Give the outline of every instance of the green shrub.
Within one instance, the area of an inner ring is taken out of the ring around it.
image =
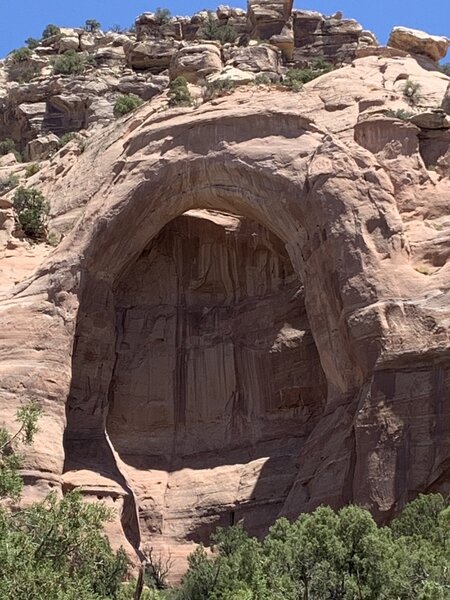
[[[203,98],[205,101],[209,101],[215,98],[221,97],[229,94],[236,86],[234,82],[229,79],[223,79],[225,80],[207,81],[203,89]]]
[[[10,191],[19,185],[19,178],[16,174],[11,174],[6,177],[2,178],[0,178],[0,195],[3,195]]]
[[[0,156],[3,156],[11,152],[15,152],[15,143],[12,139],[8,138],[7,139],[0,141]]]
[[[22,162],[23,160],[22,154],[16,149],[15,143],[12,139],[8,138],[0,142],[0,156],[7,155],[5,154],[13,153],[15,157],[18,162]]]
[[[406,121],[410,119],[415,115],[411,112],[404,109],[397,109],[395,110],[389,109],[385,111],[386,116],[388,116],[392,118],[400,119]]]
[[[158,7],[155,12],[155,18],[158,22],[158,23],[162,25],[167,24],[170,20],[171,16],[171,12],[170,10],[166,8],[162,8]]]
[[[310,67],[300,69],[296,68],[289,69],[282,83],[289,89],[294,92],[299,92],[303,87],[303,85],[315,79],[320,76],[333,70],[335,68],[331,64],[321,59],[319,59],[313,63]]]
[[[85,31],[92,33],[98,32],[101,28],[101,26],[100,22],[94,19],[89,19],[85,21],[85,23],[84,27]]]
[[[320,74],[322,74],[330,72],[334,70],[335,66],[331,63],[322,58],[318,58],[312,62],[312,64],[311,68],[315,71],[320,71]]]
[[[42,40],[31,37],[29,37],[25,42],[30,50],[34,50],[36,48],[41,44],[41,41]]]
[[[314,512],[302,515],[292,523],[283,517],[276,521],[265,538],[259,541],[251,537],[239,526],[218,530],[213,537],[213,552],[209,556],[200,545],[188,559],[189,568],[175,597],[178,600],[202,600],[210,597],[216,600],[323,600],[327,599],[352,600],[447,600],[450,583],[449,562],[450,509],[448,500],[438,494],[418,497],[390,527],[379,527],[368,511],[356,506],[347,506],[336,512],[327,507],[319,507]]]
[[[59,27],[55,25],[51,24],[50,24],[48,25],[47,25],[42,34],[42,38],[45,39],[52,37],[61,35],[61,31]]]
[[[202,39],[213,40],[219,41],[223,44],[228,43],[234,43],[238,36],[237,31],[231,26],[227,24],[223,25],[219,24],[218,20],[211,11],[209,11],[207,21],[200,31]]]
[[[273,82],[272,81],[268,75],[260,73],[256,76],[255,81],[254,80],[255,85],[269,85]]]
[[[37,163],[30,163],[26,168],[25,174],[26,178],[30,178],[31,177],[39,172],[41,168],[39,164]]]
[[[53,247],[57,247],[62,238],[62,236],[55,231],[50,231],[47,236],[46,240],[47,244]]]
[[[31,444],[34,436],[37,431],[37,421],[41,413],[39,406],[34,400],[27,405],[20,407],[16,414],[16,420],[19,424],[17,432],[12,433],[0,426],[0,500],[17,500],[20,496],[23,487],[23,483],[19,470],[22,466],[22,458],[16,451],[15,442],[19,441],[27,445]],[[1,552],[4,532],[2,520],[4,516],[4,508],[0,505],[0,592],[2,592],[2,581],[5,574],[5,564],[2,560]],[[2,593],[0,597],[4,598]]]
[[[116,117],[122,116],[131,112],[143,104],[143,100],[134,94],[126,94],[118,97],[115,103],[114,108],[114,113]]]
[[[41,240],[46,238],[46,225],[50,207],[48,202],[41,192],[34,188],[25,188],[21,186],[16,191],[14,195],[13,203],[17,218],[26,236],[36,240]]]
[[[40,75],[41,69],[36,65],[24,63],[12,63],[8,68],[8,77],[9,81],[14,81],[20,83],[27,83],[31,81],[35,78]]]
[[[73,140],[75,140],[81,153],[84,152],[85,148],[85,140],[81,137],[75,132],[67,132],[60,137],[60,141],[59,144],[61,149],[63,147]]]
[[[450,77],[450,63],[442,63],[444,64],[439,64],[438,67],[439,71]]]
[[[26,47],[22,47],[15,50],[11,52],[9,56],[14,63],[21,63],[26,62],[30,59],[32,55],[32,51],[31,49]]]
[[[170,83],[169,92],[169,106],[192,106],[194,103],[193,99],[188,88],[187,80],[183,76],[179,76]]]
[[[76,492],[68,493],[61,499],[53,492],[44,500],[25,507],[14,505],[20,498],[23,486],[20,470],[23,465],[23,459],[17,451],[18,444],[31,445],[38,428],[38,422],[42,412],[38,403],[32,400],[29,404],[23,406],[16,412],[17,428],[13,433],[0,426],[0,530],[0,599],[5,600],[108,600],[126,600],[121,594],[122,582],[125,578],[128,566],[128,561],[123,550],[113,553],[104,533],[104,523],[112,518],[113,512],[102,503],[85,502],[81,494]]]
[[[72,492],[59,499],[56,493],[52,493],[44,500],[17,511],[0,510],[0,561],[1,565],[0,596],[3,600],[57,600],[98,600],[117,599],[122,580],[125,576],[128,564],[124,551],[113,552],[103,532],[104,523],[112,518],[112,512],[102,503],[91,503],[84,501],[80,492]]]
[[[77,53],[75,50],[68,50],[62,55],[56,58],[53,63],[53,70],[54,74],[73,75],[83,73],[87,66],[86,57],[82,54]]]
[[[421,86],[420,84],[409,79],[407,79],[405,83],[402,91],[404,96],[407,100],[411,106],[415,106],[419,104],[422,98],[421,91]]]
[[[68,132],[60,136],[60,141],[59,143],[61,148],[71,141],[77,137],[77,134],[74,132]]]

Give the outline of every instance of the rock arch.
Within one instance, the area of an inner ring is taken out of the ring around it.
[[[99,184],[78,201],[87,203],[82,217],[50,262],[11,302],[13,307],[21,303],[20,327],[29,347],[46,349],[26,375],[19,368],[21,348],[11,374],[9,389],[34,390],[47,401],[57,455],[51,458],[39,447],[30,459],[29,479],[36,490],[36,480],[60,484],[62,471],[62,433],[65,428],[62,407],[70,394],[69,409],[78,413],[77,439],[100,439],[117,465],[116,489],[112,490],[110,477],[94,480],[95,460],[85,469],[62,479],[66,487],[81,484],[96,495],[101,487],[106,495],[133,499],[134,492],[110,441],[104,436],[115,334],[114,287],[127,269],[166,225],[190,209],[226,211],[257,222],[281,239],[305,288],[305,309],[327,382],[328,397],[320,418],[298,456],[298,476],[281,511],[291,516],[325,502],[336,506],[351,501],[370,504],[382,519],[414,489],[424,489],[442,477],[446,464],[435,457],[432,446],[423,450],[409,435],[408,412],[417,410],[414,393],[404,394],[395,389],[418,351],[417,338],[431,350],[432,358],[422,369],[422,396],[429,405],[448,388],[445,363],[439,362],[439,349],[448,338],[445,332],[439,339],[433,327],[437,307],[410,299],[425,297],[424,283],[408,264],[408,250],[390,179],[371,154],[350,141],[344,145],[300,115],[299,110],[270,109],[258,102],[248,107],[226,103],[215,107],[206,106],[188,113],[174,111],[164,115],[142,114],[126,123],[113,142],[103,140],[85,157],[86,168],[99,173]],[[134,509],[126,510],[123,524],[133,545],[139,543]],[[426,467],[409,480],[409,462],[418,457]],[[83,172],[70,175],[68,183],[86,191]],[[403,335],[414,312],[415,336]],[[52,380],[46,371],[57,363],[60,372]],[[423,427],[429,427],[438,409],[432,408]],[[80,377],[74,377],[79,357],[84,357]],[[49,330],[57,342],[56,347],[48,344]],[[65,435],[71,437],[70,417]],[[401,405],[392,404],[400,393]]]

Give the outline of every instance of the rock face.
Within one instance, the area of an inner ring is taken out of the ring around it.
[[[341,15],[326,17],[320,13],[309,11],[294,11],[293,16],[294,48],[293,58],[296,63],[309,63],[313,59],[324,59],[331,62],[345,63],[350,61],[354,58],[360,40],[363,36],[363,29],[359,23],[350,19],[343,19]]]
[[[241,218],[201,210],[190,211],[168,224],[116,284],[115,314],[103,324],[116,330],[117,353],[110,382],[110,405],[106,426],[112,445],[127,468],[136,490],[142,541],[154,544],[175,536],[181,540],[206,543],[217,524],[227,525],[244,519],[252,532],[261,535],[277,516],[297,475],[295,464],[298,453],[321,414],[326,401],[326,383],[305,312],[304,291],[281,240],[259,225]],[[93,445],[81,441],[86,423],[78,407],[84,405],[88,355],[82,353],[77,360],[68,410],[68,434],[66,440],[66,479],[95,458],[97,464],[103,460]]]
[[[269,40],[272,36],[281,34],[291,14],[293,4],[293,0],[249,0],[248,5],[248,19],[253,29],[252,33],[255,38],[265,40]]]
[[[450,40],[446,37],[430,35],[422,31],[403,27],[395,27],[392,31],[389,40],[388,45],[413,54],[417,54],[426,56],[437,62],[444,58],[450,45]]]
[[[84,148],[74,139],[26,180],[23,166],[10,154],[0,161],[0,416],[7,427],[13,423],[17,407],[31,398],[39,399],[44,411],[36,441],[25,457],[25,501],[78,487],[90,499],[102,498],[118,511],[108,531],[114,545],[123,544],[134,558],[146,543],[175,557],[175,578],[198,541],[207,544],[216,526],[239,522],[256,535],[263,534],[278,515],[294,517],[323,503],[338,507],[350,502],[370,507],[380,523],[387,520],[420,491],[450,492],[450,214],[450,135],[445,110],[450,79],[426,61],[368,50],[369,54],[308,83],[296,94],[279,85],[245,86],[192,108],[169,108],[166,93],[153,95],[153,86],[167,86],[169,73],[149,74],[115,66],[113,76],[71,80],[56,78],[9,87],[2,100],[39,129],[41,116],[53,105],[65,117],[52,117],[55,124],[86,110]],[[56,247],[25,242],[17,231],[11,192],[6,189],[12,174],[43,191],[52,205],[49,229],[60,242]],[[283,75],[283,54],[268,44],[219,47],[224,70],[208,76],[211,81],[231,73],[245,83],[264,73]],[[131,90],[133,85],[151,99],[130,115],[109,123],[111,89]],[[356,25],[340,25],[341,15],[329,17],[301,16],[314,25],[313,35],[328,22],[357,45]],[[122,46],[155,43],[154,18],[142,18],[139,41],[129,38]],[[420,86],[420,105],[413,108],[404,93],[406,78]],[[22,135],[25,130],[4,112],[1,126]],[[196,41],[187,46],[201,63],[208,44]],[[178,52],[186,47],[170,22],[171,42]],[[184,54],[173,56],[172,68],[189,69]],[[209,17],[199,13],[180,28],[199,26]],[[99,104],[83,108],[85,88]],[[232,10],[220,9],[217,20],[234,19]],[[347,43],[337,32],[336,53]]]
[[[250,46],[246,48],[239,48],[232,51],[228,64],[245,71],[257,73],[268,73],[279,74],[281,66],[280,52],[270,46],[261,44],[254,46]]]
[[[210,75],[221,71],[223,66],[221,56],[220,47],[212,43],[206,44],[205,43],[192,46],[188,46],[180,49],[173,58],[170,70],[170,75],[173,80],[178,76],[183,76],[189,82],[196,82]]]

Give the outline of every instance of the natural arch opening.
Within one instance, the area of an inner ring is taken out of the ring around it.
[[[122,275],[114,290],[116,315],[116,355],[110,388],[107,430],[112,444],[126,466],[138,495],[142,536],[159,535],[207,543],[214,527],[240,521],[254,534],[262,533],[276,517],[296,477],[296,461],[302,444],[320,417],[326,398],[326,384],[305,312],[302,285],[293,268],[283,243],[260,224],[234,215],[194,209],[171,221]]]

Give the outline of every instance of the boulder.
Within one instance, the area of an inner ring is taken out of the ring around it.
[[[299,66],[308,64],[319,58],[337,64],[351,62],[355,57],[359,42],[363,32],[363,28],[357,21],[350,19],[327,17],[317,12],[295,10],[293,14],[294,46],[295,44],[293,59]]]
[[[358,41],[358,49],[362,48],[371,47],[378,47],[379,43],[374,33],[368,30],[363,30],[360,35]]]
[[[88,32],[83,32],[80,36],[80,49],[83,51],[92,52],[96,47],[96,40],[93,34]]]
[[[208,81],[213,83],[218,82],[229,81],[236,85],[245,85],[252,82],[256,80],[256,75],[249,71],[245,71],[241,69],[228,65],[219,73],[208,77]]]
[[[89,105],[86,110],[86,125],[90,125],[94,123],[106,123],[114,118],[114,102],[105,97],[99,96],[101,97],[95,97],[90,101]]]
[[[172,19],[163,22],[153,13],[144,13],[137,18],[135,24],[137,41],[143,41],[151,39],[171,38],[177,40],[182,40],[182,25],[178,20]]]
[[[216,14],[218,19],[220,20],[227,21],[232,15],[232,10],[229,6],[219,5],[216,10]]]
[[[13,166],[18,164],[18,162],[16,156],[13,152],[12,152],[7,153],[7,154],[0,156],[0,167],[8,167]]]
[[[430,110],[425,111],[415,114],[411,117],[410,122],[422,129],[450,129],[450,117],[442,110],[438,109]]]
[[[418,136],[419,130],[416,126],[408,122],[398,119],[387,117],[381,114],[367,115],[362,115],[355,127],[354,135],[356,142],[374,154],[383,152],[390,156],[397,155],[411,156],[418,152],[419,144]]]
[[[71,36],[67,36],[61,37],[56,45],[59,53],[63,53],[69,50],[73,50],[78,51],[80,48],[80,39],[78,35]]]
[[[155,73],[159,73],[169,68],[173,57],[179,48],[179,43],[171,39],[150,39],[143,42],[129,42],[124,47],[127,64],[134,69],[139,70],[149,70]]]
[[[80,130],[86,126],[86,119],[87,111],[90,101],[87,96],[79,94],[72,94],[68,93],[53,96],[49,98],[45,120],[47,128],[59,135],[68,132]]]
[[[446,56],[450,43],[450,39],[446,37],[432,35],[419,30],[402,27],[394,27],[390,35],[388,43],[389,46],[405,51],[411,54],[423,55],[428,57],[437,62]]]
[[[203,79],[210,75],[221,71],[223,67],[220,49],[216,43],[202,43],[200,44],[190,45],[180,48],[173,57],[170,68],[170,77],[172,80],[179,76],[184,76],[188,82],[195,83],[200,79]]]
[[[276,49],[267,45],[262,44],[239,48],[233,48],[231,52],[230,58],[226,63],[243,71],[250,71],[255,73],[266,72],[271,72],[278,73],[281,66],[281,53]]]
[[[125,52],[122,46],[113,47],[115,46],[106,46],[98,49],[95,53],[95,59],[98,64],[112,64],[123,65],[125,61]]]
[[[285,25],[290,18],[293,4],[293,0],[248,0],[248,12],[247,14],[252,37],[263,40],[269,40],[272,36],[281,34]]]
[[[436,167],[436,165],[441,166],[447,169],[447,174],[450,173],[450,129],[427,129],[421,131],[419,135],[420,154],[426,165],[428,166]]]
[[[165,77],[154,78],[148,79],[137,74],[133,74],[121,78],[116,88],[123,94],[134,94],[146,101],[149,100],[162,91],[168,86],[169,78]]]
[[[47,159],[60,148],[60,138],[54,134],[48,134],[50,135],[37,137],[36,139],[32,140],[27,144],[26,151],[26,156],[29,161],[38,161]]]
[[[294,52],[294,38],[293,23],[291,18],[284,26],[280,34],[273,35],[270,39],[270,43],[275,46],[281,51],[284,58],[288,62],[292,61]]]

